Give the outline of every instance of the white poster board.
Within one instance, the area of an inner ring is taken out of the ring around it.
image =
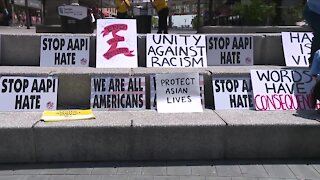
[[[308,59],[310,56],[311,48],[311,44],[313,36],[314,35],[310,32],[282,32],[282,41],[284,54],[285,58],[286,66],[297,67],[309,67],[309,64]]]
[[[213,86],[213,90],[215,110],[234,109],[254,109],[253,98],[251,79],[249,78],[244,78],[239,77],[235,78],[213,78],[212,80]]]
[[[133,68],[138,67],[138,58],[137,43],[136,20],[134,19],[97,19],[97,31],[96,62],[96,68]]]
[[[90,37],[70,36],[41,36],[40,63],[40,67],[88,67],[89,65]]]
[[[91,96],[90,107],[95,110],[106,110],[110,111],[123,110],[145,110],[145,77],[102,77],[98,76],[91,78]]]
[[[150,75],[150,109],[155,110],[157,110],[157,102],[156,85],[156,79],[155,75]],[[204,79],[203,74],[199,74],[199,81],[200,91],[201,103],[204,110],[205,108],[204,90]]]
[[[205,35],[195,35],[191,34],[187,35],[179,34],[147,34],[147,46],[146,50],[147,56],[146,54],[147,60],[147,67],[166,67],[171,68],[186,67],[190,68],[197,67],[207,67],[206,43],[205,39]]]
[[[309,70],[293,69],[283,69],[279,70],[251,70],[251,76],[253,88],[254,99],[255,109],[260,111],[271,110],[308,110],[312,109],[310,99],[310,92],[315,83],[312,79]]]
[[[63,6],[58,6],[58,13],[60,16],[64,16],[74,18],[80,20],[81,20],[87,17],[88,8],[83,6],[67,5],[61,5]]]
[[[208,66],[249,66],[253,65],[254,60],[253,53],[253,36],[245,35],[207,35],[207,46]]]
[[[0,79],[0,85],[1,89],[0,94],[0,101],[3,103],[0,103],[0,111],[30,111],[30,112],[34,111],[55,110],[57,107],[57,99],[58,81],[58,77],[30,77],[8,76],[2,76]]]
[[[156,88],[157,100],[157,111],[160,113],[171,113],[194,112],[203,112],[200,95],[199,78],[199,73],[182,73],[180,74],[156,74],[156,84],[157,90]]]

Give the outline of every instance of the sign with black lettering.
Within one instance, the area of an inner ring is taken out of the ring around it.
[[[2,103],[0,103],[0,111],[34,111],[55,110],[57,106],[57,96],[58,82],[58,78],[54,77],[29,77],[7,76],[2,76],[0,79],[0,84],[1,90],[0,95],[0,99]]]
[[[279,70],[251,70],[251,76],[253,88],[254,99],[255,109],[260,111],[271,110],[308,110],[312,109],[311,104],[310,92],[315,83],[312,79],[309,70],[295,69],[283,69]]]
[[[285,58],[286,66],[297,67],[309,67],[309,63],[308,59],[310,56],[311,48],[311,44],[313,36],[314,35],[310,32],[282,32],[282,41],[284,54]]]
[[[117,110],[145,110],[145,77],[92,77],[91,82],[91,99],[90,103],[92,109],[99,110],[110,110],[108,111]]]
[[[40,66],[43,67],[88,67],[89,65],[90,37],[82,37],[68,36],[70,37],[62,36],[41,36],[41,45]]]
[[[96,68],[133,68],[138,67],[138,58],[137,43],[136,20],[134,19],[97,19],[97,32],[96,63]]]
[[[253,65],[254,58],[253,55],[253,36],[243,35],[211,35],[207,37],[207,47],[208,65],[211,66],[221,65],[222,66],[249,66]]]
[[[212,80],[213,86],[213,90],[215,110],[232,109],[254,109],[253,100],[252,86],[250,78],[243,78],[237,77],[239,78],[213,78]]]
[[[157,102],[156,85],[156,79],[155,75],[150,75],[150,109],[155,110],[157,109]],[[199,74],[199,80],[200,92],[201,102],[203,109],[205,108],[204,89],[204,79],[203,74]]]
[[[156,74],[156,81],[157,107],[157,111],[161,113],[169,113],[192,112],[203,112],[200,95],[199,77],[198,73],[181,73],[177,74]]]
[[[147,52],[146,50],[147,56],[147,67],[167,67],[171,68],[184,67],[190,67],[188,68],[197,67],[207,67],[206,43],[205,39],[205,35],[195,35],[189,34],[191,35],[173,34],[147,34]]]

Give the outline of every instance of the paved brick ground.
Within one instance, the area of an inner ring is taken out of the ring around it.
[[[282,180],[306,179],[315,180],[320,179],[320,160],[301,160],[297,161],[289,160],[264,160],[259,161],[255,160],[245,161],[247,160],[235,161],[230,160],[228,161],[178,161],[162,162],[107,162],[85,163],[61,163],[39,164],[0,164],[0,180],[114,180],[112,179],[121,180]]]

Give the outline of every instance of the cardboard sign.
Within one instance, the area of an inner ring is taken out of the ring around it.
[[[83,6],[69,5],[63,5],[58,7],[58,13],[60,16],[64,16],[74,18],[80,20],[81,20],[87,17],[88,8]]]
[[[308,59],[310,56],[311,48],[311,44],[313,36],[314,35],[310,32],[306,33],[307,32],[282,32],[282,41],[284,54],[285,58],[286,66],[299,67],[309,67],[309,63]]]
[[[254,99],[255,109],[263,111],[268,110],[311,110],[310,92],[315,83],[312,79],[309,70],[293,69],[282,69],[280,70],[251,70],[251,76],[253,88]]]
[[[0,94],[0,101],[4,103],[0,103],[0,111],[36,111],[51,110],[55,110],[57,106],[57,99],[58,79],[55,77],[25,77],[5,76],[0,77],[0,85],[1,89]]]
[[[172,68],[185,67],[193,68],[194,67],[207,67],[206,44],[205,35],[193,35],[171,34],[147,34],[147,67],[168,67]]]
[[[227,35],[223,36],[215,35],[213,36],[207,36],[207,47],[208,65],[211,66],[219,65],[224,66],[249,66],[253,65],[253,36],[243,35]]]
[[[60,36],[41,36],[41,45],[40,66],[43,67],[88,67],[89,65],[90,37]]]
[[[60,110],[58,111],[44,111],[42,115],[41,120],[45,122],[55,122],[62,121],[79,120],[88,120],[95,119],[95,117],[92,111],[93,110]]]
[[[156,85],[156,79],[155,75],[150,75],[150,109],[155,110],[157,109],[157,102]],[[202,74],[199,75],[199,81],[200,91],[201,103],[204,110],[205,107],[204,91],[204,79]]]
[[[158,112],[163,113],[168,113],[191,112],[203,112],[200,95],[199,78],[199,73],[182,73],[180,74],[156,74],[156,87],[157,87],[156,91],[157,95],[157,108]]]
[[[97,110],[141,110],[145,109],[145,77],[92,77],[91,82],[91,108]]]
[[[137,44],[136,19],[97,19],[97,43],[96,66],[98,68],[133,68],[138,67],[137,54],[138,56]]]
[[[250,78],[243,78],[237,77],[239,78],[214,78],[212,79],[213,87],[214,103],[215,107],[216,110],[231,109],[254,109],[253,100],[252,86]]]

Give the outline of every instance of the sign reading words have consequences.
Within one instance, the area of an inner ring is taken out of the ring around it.
[[[222,66],[230,65],[234,66],[236,65],[240,66],[242,65],[244,66],[253,65],[253,38],[252,36],[240,35],[236,35],[220,36],[214,35],[216,36],[207,36],[207,48],[208,64],[209,66],[218,65],[224,65]]]
[[[80,37],[72,36],[68,37],[64,36],[41,36],[41,49],[40,62],[40,66],[46,67],[61,66],[86,67],[88,67],[89,65],[90,37]]]
[[[180,74],[156,74],[156,80],[157,108],[158,112],[163,113],[169,113],[190,112],[201,112],[203,111],[201,103],[199,81],[199,73],[190,73],[186,74],[182,73]]]
[[[308,70],[296,70],[282,69],[280,70],[251,70],[251,76],[253,88],[254,99],[255,109],[258,110],[311,110],[310,92],[315,83],[312,78]]]
[[[301,67],[309,67],[309,64],[308,59],[310,56],[312,37],[313,39],[313,35],[311,32],[307,33],[303,32],[282,32],[282,38],[283,48],[286,64],[286,66]]]
[[[0,85],[1,89],[0,96],[0,101],[4,103],[0,103],[0,111],[36,111],[51,110],[55,110],[57,105],[57,97],[58,79],[55,77],[23,77],[5,76],[0,77]]]
[[[213,84],[214,100],[215,108],[216,110],[227,109],[254,109],[253,100],[252,87],[250,78],[213,78]]]
[[[145,109],[145,77],[92,77],[91,82],[91,108],[97,110],[123,110],[127,109],[130,110],[135,109],[140,110]]]
[[[138,67],[137,54],[138,54],[137,49],[137,39],[136,24],[136,20],[130,19],[97,19],[97,43],[96,68],[131,68]]]
[[[205,35],[193,35],[171,34],[147,34],[147,67],[169,67],[173,68],[178,67],[207,67],[206,44]]]

